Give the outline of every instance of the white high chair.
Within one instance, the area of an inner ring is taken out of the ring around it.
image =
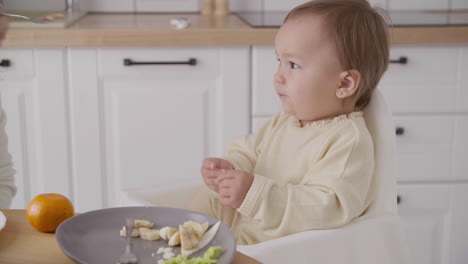
[[[254,258],[263,263],[336,263],[359,264],[404,264],[409,262],[405,242],[401,228],[400,219],[397,213],[396,170],[396,147],[395,130],[390,111],[380,91],[376,90],[369,104],[364,111],[364,116],[369,130],[374,140],[375,152],[375,175],[377,182],[377,197],[363,216],[340,228],[324,230],[311,230],[268,241],[253,245],[238,245],[238,251]],[[177,184],[162,184],[158,187],[141,189],[126,190],[122,192],[121,201],[121,206],[147,205],[176,207],[181,208],[183,204],[189,197],[193,197],[197,187],[203,183],[200,178],[183,184],[177,183],[178,187],[166,188]]]

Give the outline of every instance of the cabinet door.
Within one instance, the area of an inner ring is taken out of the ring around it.
[[[7,119],[6,131],[9,144],[9,151],[12,156],[14,167],[16,171],[15,180],[18,191],[12,203],[12,208],[25,208],[30,200],[39,193],[50,192],[60,193],[72,199],[72,192],[70,188],[69,157],[67,140],[68,132],[66,118],[66,102],[64,76],[64,58],[62,49],[1,49],[0,54],[1,59],[9,59],[12,67],[1,67],[0,72],[0,88],[2,104],[6,113]]]
[[[468,95],[466,81],[466,70],[468,66],[468,49],[464,46],[453,46],[439,45],[433,46],[411,45],[396,45],[391,47],[390,56],[391,60],[397,61],[399,58],[406,57],[407,63],[391,63],[379,84],[379,88],[381,89],[394,113],[415,113],[456,112],[468,110]]]
[[[188,179],[198,178],[201,164],[204,157],[222,155],[228,141],[249,131],[248,47],[236,48],[179,48],[103,49],[99,50],[81,49],[71,49],[70,54],[72,69],[71,86],[72,114],[72,141],[77,193],[79,193],[78,206],[84,210],[117,205],[120,189],[146,187],[171,180],[175,183]],[[124,58],[142,62],[157,61],[184,61],[190,58],[197,58],[197,65],[146,65],[124,66]],[[94,190],[92,194],[80,195],[90,187]]]
[[[465,249],[468,242],[468,232],[465,226],[468,219],[468,214],[465,209],[468,198],[468,184],[420,184],[418,185],[399,185],[399,191],[400,201],[398,206],[399,214],[401,218],[403,228],[409,248],[411,263],[418,264],[435,264],[442,263],[463,264],[468,258],[468,254]]]
[[[468,180],[468,140],[466,136],[468,133],[468,115],[464,114],[458,115],[441,115],[421,116],[413,115],[411,116],[395,115],[395,124],[402,132],[397,135],[397,149],[400,172],[398,176],[398,181],[429,181]]]

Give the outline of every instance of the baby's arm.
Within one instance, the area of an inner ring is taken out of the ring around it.
[[[349,222],[356,217],[362,214],[369,205],[366,201],[367,194],[372,191],[371,187],[374,165],[374,160],[372,140],[361,140],[357,138],[353,140],[344,140],[332,145],[324,157],[312,166],[299,184],[281,184],[261,175],[255,175],[250,189],[238,210],[243,215],[253,219],[262,224],[261,229],[275,237],[279,237],[312,229],[322,229],[339,227]]]
[[[248,172],[252,173],[255,166],[256,161],[261,151],[262,147],[262,143],[266,137],[268,137],[271,131],[277,123],[279,118],[281,117],[281,113],[279,113],[272,118],[263,125],[260,128],[256,133],[250,134],[239,138],[231,142],[228,147],[226,152],[225,159],[231,162],[235,170],[239,170]]]
[[[259,153],[261,148],[261,144],[262,140],[276,123],[280,115],[276,115],[273,119],[264,124],[257,133],[247,135],[232,141],[228,147],[224,159],[212,158],[205,159],[202,165],[201,172],[204,181],[208,188],[218,193],[218,186],[220,170],[233,170],[243,171],[251,173],[252,172]]]

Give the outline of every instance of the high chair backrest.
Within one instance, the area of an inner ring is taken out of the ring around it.
[[[386,215],[390,214],[397,215],[396,166],[396,143],[395,128],[391,112],[380,90],[376,89],[373,94],[370,103],[364,110],[364,117],[374,143],[375,163],[374,178],[377,188],[375,201],[371,204],[366,213],[367,217]]]

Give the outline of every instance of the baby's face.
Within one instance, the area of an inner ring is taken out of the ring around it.
[[[321,16],[308,14],[293,18],[287,21],[280,29],[276,36],[275,43],[276,54],[279,62],[278,70],[274,78],[274,83],[275,89],[281,100],[284,111],[300,120],[307,121],[317,120],[333,116],[339,110],[340,102],[336,96],[336,90],[339,84],[339,75],[343,70],[336,53],[334,43],[324,30]]]

